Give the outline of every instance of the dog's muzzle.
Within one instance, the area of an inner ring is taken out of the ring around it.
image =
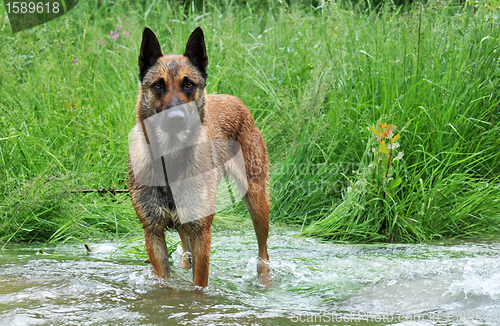
[[[189,129],[190,123],[190,114],[184,105],[173,107],[164,112],[160,115],[159,124],[160,128],[165,132],[169,132],[175,134]]]

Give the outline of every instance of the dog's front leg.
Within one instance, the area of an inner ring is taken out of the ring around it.
[[[164,228],[157,225],[151,225],[144,228],[145,234],[145,239],[146,249],[151,263],[156,273],[160,276],[166,278],[170,278],[170,270],[168,254],[167,246],[165,240]]]
[[[199,286],[206,287],[208,286],[209,272],[210,258],[211,236],[211,225],[206,225],[196,234],[190,236],[191,241],[192,253],[193,275],[193,280],[194,284]]]

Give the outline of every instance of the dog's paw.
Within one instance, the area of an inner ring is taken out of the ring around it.
[[[257,267],[257,272],[260,283],[266,287],[270,287],[271,283],[270,262],[269,260],[260,259],[259,257]]]

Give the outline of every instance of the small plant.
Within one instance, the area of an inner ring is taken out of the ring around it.
[[[414,225],[408,225],[408,219],[403,218],[404,204],[396,191],[398,187],[402,182],[402,178],[399,174],[399,161],[404,156],[403,152],[398,150],[400,146],[398,140],[402,137],[398,134],[394,135],[397,126],[385,123],[380,123],[375,127],[368,128],[375,136],[368,145],[359,170],[355,172],[354,178],[350,180],[350,185],[343,194],[343,201],[338,205],[324,218],[318,220],[313,223],[300,234],[305,235],[312,235],[342,241],[364,242],[369,241],[386,241],[390,242],[405,241],[419,237]],[[369,150],[375,139],[379,146],[371,149],[373,158]]]
[[[380,123],[375,127],[370,127],[370,129],[374,134],[378,143],[378,148],[372,148],[372,152],[374,153],[374,161],[368,166],[371,171],[372,180],[370,180],[372,188],[381,198],[386,198],[386,196],[390,196],[394,189],[401,185],[402,179],[399,175],[394,167],[394,163],[402,158],[405,154],[401,151],[396,151],[401,145],[397,142],[400,138],[400,134],[394,135],[396,129],[395,125],[384,123]]]

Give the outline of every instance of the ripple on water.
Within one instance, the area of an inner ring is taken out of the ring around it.
[[[497,258],[500,248],[494,243],[461,243],[453,245],[344,245],[319,242],[313,239],[295,238],[291,232],[274,233],[269,239],[269,249],[273,279],[271,288],[265,290],[257,281],[255,256],[257,245],[253,232],[216,233],[213,238],[209,289],[202,289],[192,285],[192,273],[178,266],[180,249],[175,253],[171,279],[166,280],[156,277],[151,268],[137,260],[111,258],[116,249],[113,244],[93,245],[98,253],[90,257],[80,251],[67,249],[54,254],[38,255],[3,251],[0,257],[5,263],[0,264],[0,325],[117,325],[181,324],[186,325],[294,325],[289,318],[297,314],[343,312],[359,312],[371,314],[418,314],[469,311],[484,312],[500,310],[500,262]],[[429,320],[399,322],[395,320],[393,325],[432,325]],[[443,325],[466,325],[469,323],[457,321]],[[486,325],[500,324],[488,321]]]

